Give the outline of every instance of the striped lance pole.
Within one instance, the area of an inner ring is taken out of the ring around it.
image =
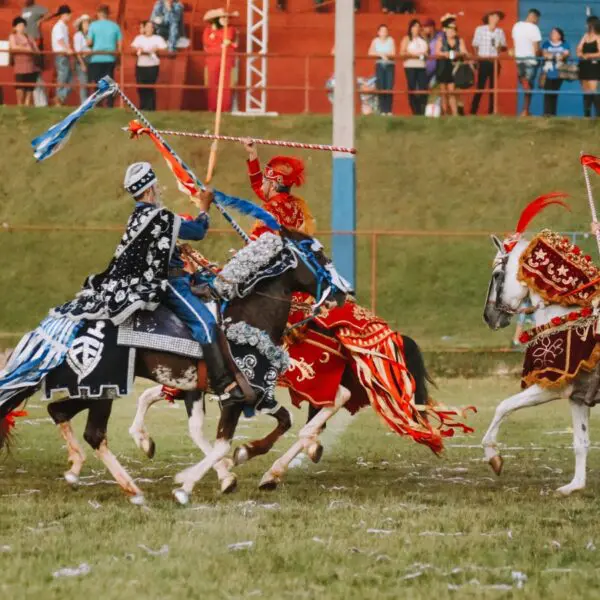
[[[597,213],[593,196],[592,188],[590,179],[588,169],[586,165],[582,164],[583,171],[586,187],[590,209],[592,217],[592,221],[596,224],[598,223]],[[599,253],[600,255],[600,230],[596,230],[596,239]],[[581,152],[581,156],[583,156],[585,152]]]

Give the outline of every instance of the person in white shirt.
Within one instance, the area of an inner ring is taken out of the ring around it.
[[[378,27],[377,36],[372,40],[368,54],[373,57],[377,57],[376,64],[376,90],[393,90],[394,86],[395,70],[394,58],[396,53],[396,48],[394,40],[389,34],[389,30],[387,25],[383,24]],[[393,94],[378,94],[379,112],[383,115],[392,115]]]
[[[75,20],[74,25],[76,32],[73,38],[73,47],[75,54],[75,71],[79,82],[80,100],[82,104],[90,94],[87,86],[88,82],[88,60],[90,52],[90,48],[87,38],[91,17],[87,14],[83,14]]]
[[[51,36],[52,44],[52,50],[55,55],[56,81],[63,86],[57,88],[55,100],[56,105],[64,105],[71,90],[70,82],[72,78],[71,59],[72,51],[69,32],[68,25],[72,12],[68,5],[61,5],[57,12],[58,20],[53,27]]]
[[[429,44],[422,36],[422,27],[419,19],[414,19],[409,23],[408,34],[402,40],[400,46],[400,57],[404,59],[404,67],[408,88],[410,92],[424,92],[428,86],[426,71],[426,60],[429,53]],[[411,109],[413,115],[424,115],[427,102],[427,93],[415,94],[409,93],[409,102]]]
[[[134,39],[131,46],[135,51],[137,55],[136,78],[137,83],[141,85],[152,85],[156,83],[159,73],[159,66],[160,62],[159,53],[167,50],[167,43],[163,37],[155,34],[154,25],[151,21],[144,21],[142,24],[142,33]],[[141,110],[148,110],[152,111],[156,110],[156,92],[154,88],[148,87],[139,87],[138,92]]]
[[[476,115],[478,110],[482,95],[482,91],[488,83],[490,90],[488,109],[489,114],[494,114],[494,96],[493,91],[496,84],[496,75],[500,69],[500,63],[494,61],[507,47],[506,38],[503,30],[498,27],[499,23],[505,16],[503,12],[496,10],[485,15],[483,19],[484,24],[476,28],[472,44],[481,60],[477,62],[478,74],[476,87],[478,91],[474,95],[471,108],[471,114]]]
[[[531,9],[528,13],[526,19],[518,22],[513,26],[512,35],[514,45],[514,49],[513,53],[516,58],[519,82],[525,91],[524,96],[524,105],[520,116],[528,116],[530,113],[530,107],[532,95],[531,91],[535,86],[535,82],[538,66],[538,56],[540,52],[540,45],[542,38],[538,24],[541,14],[537,9]]]

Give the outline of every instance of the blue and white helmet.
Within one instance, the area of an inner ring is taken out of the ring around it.
[[[147,162],[138,162],[130,165],[126,172],[124,180],[124,187],[135,199],[141,195],[148,189],[158,181],[155,173],[152,168],[151,164]]]

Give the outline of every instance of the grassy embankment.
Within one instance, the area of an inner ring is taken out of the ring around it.
[[[394,119],[362,119],[357,126],[358,230],[414,230],[426,232],[499,232],[513,228],[523,205],[538,195],[560,189],[572,194],[572,214],[553,208],[533,224],[536,229],[547,226],[560,230],[585,230],[590,222],[578,157],[581,148],[594,153],[598,125],[589,122],[560,120],[461,119],[441,121]],[[177,194],[173,181],[148,141],[130,141],[120,130],[130,115],[120,111],[97,111],[84,118],[66,148],[55,158],[37,165],[32,158],[29,141],[65,113],[51,110],[21,111],[5,107],[0,110],[0,135],[3,151],[0,166],[0,221],[15,225],[27,224],[84,227],[115,225],[119,230],[132,207],[122,190],[122,175],[130,160],[154,160],[165,186],[165,199],[175,210],[190,210],[188,201]],[[435,235],[427,237],[378,237],[377,312],[433,351],[451,347],[484,347],[506,345],[510,332],[491,334],[481,323],[481,312],[493,251],[487,237]],[[101,270],[111,255],[120,233],[116,232],[25,232],[0,235],[0,332],[22,332],[35,325],[49,307],[71,297],[88,273]],[[298,116],[273,119],[227,118],[222,130],[229,134],[329,143],[331,126],[329,118]],[[302,193],[314,210],[321,229],[329,229],[331,157],[325,152],[300,152],[307,161],[308,183]],[[240,146],[222,144],[214,186],[250,198],[245,172],[244,153]],[[153,118],[157,126],[198,131],[211,127],[211,115],[162,113]],[[205,172],[209,142],[177,139],[172,143],[200,175]],[[370,238],[359,236],[358,290],[361,301],[370,302]],[[237,239],[213,235],[200,246],[207,255],[222,258]],[[262,148],[264,159],[276,153],[273,148]],[[214,226],[227,227],[223,219],[214,215]]]

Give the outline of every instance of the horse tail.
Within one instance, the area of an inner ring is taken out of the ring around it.
[[[39,385],[35,385],[21,390],[13,396],[4,401],[0,406],[0,452],[5,449],[10,449],[12,436],[15,425],[15,418],[27,415],[27,412],[16,410],[19,405],[30,397],[39,387]]]
[[[428,404],[429,398],[429,394],[427,386],[428,383],[435,387],[436,385],[434,381],[429,374],[426,368],[422,352],[418,345],[413,339],[406,335],[402,335],[403,345],[404,343],[405,364],[415,383],[415,403],[418,405],[424,405]]]

